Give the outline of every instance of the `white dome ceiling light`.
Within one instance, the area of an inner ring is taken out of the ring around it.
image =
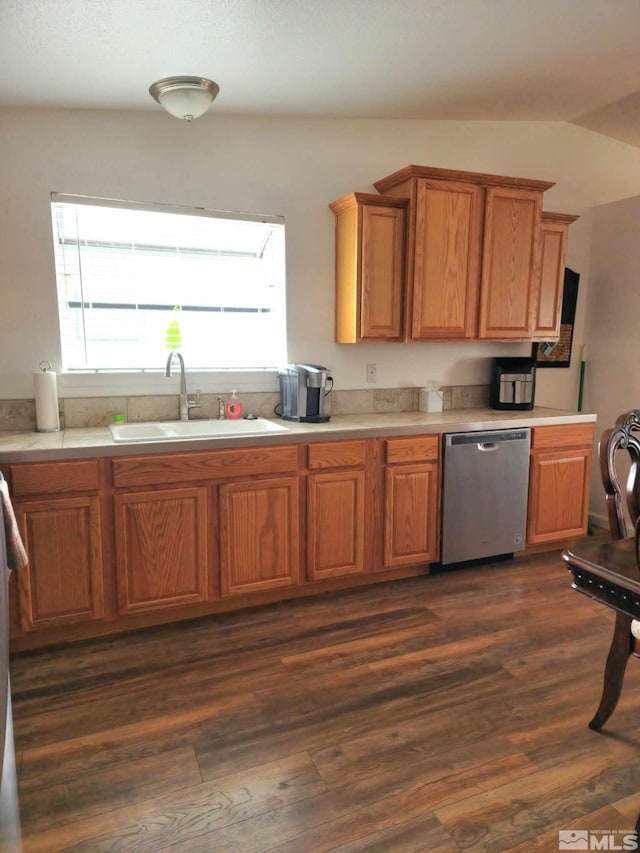
[[[170,114],[180,119],[190,122],[204,114],[218,94],[219,86],[214,82],[206,78],[186,76],[177,76],[162,79],[152,84],[149,89],[150,95]]]

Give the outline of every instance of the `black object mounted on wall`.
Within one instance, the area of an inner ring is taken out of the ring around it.
[[[532,354],[538,368],[545,367],[570,367],[573,333],[576,313],[579,281],[581,275],[569,268],[565,268],[564,275],[563,297],[561,313],[560,337],[558,341],[537,343],[533,343]]]

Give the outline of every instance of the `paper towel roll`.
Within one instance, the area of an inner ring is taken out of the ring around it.
[[[45,368],[34,373],[35,406],[36,412],[36,430],[43,432],[56,431],[60,430],[57,389],[57,374],[53,371]]]

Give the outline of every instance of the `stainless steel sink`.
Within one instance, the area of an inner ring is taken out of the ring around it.
[[[287,431],[286,427],[263,418],[254,419],[226,420],[205,420],[117,424],[110,424],[109,428],[115,442],[139,442],[162,441],[190,438],[206,438],[263,435]]]

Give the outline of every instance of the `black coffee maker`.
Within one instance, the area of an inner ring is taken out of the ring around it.
[[[281,394],[282,419],[301,422],[320,423],[330,421],[330,416],[324,413],[324,399],[327,392],[325,391],[327,380],[332,381],[328,368],[322,366],[309,364],[292,364],[278,370],[279,375]]]
[[[490,406],[496,410],[530,410],[534,409],[536,366],[535,359],[528,357],[505,357],[494,359],[490,389]]]

